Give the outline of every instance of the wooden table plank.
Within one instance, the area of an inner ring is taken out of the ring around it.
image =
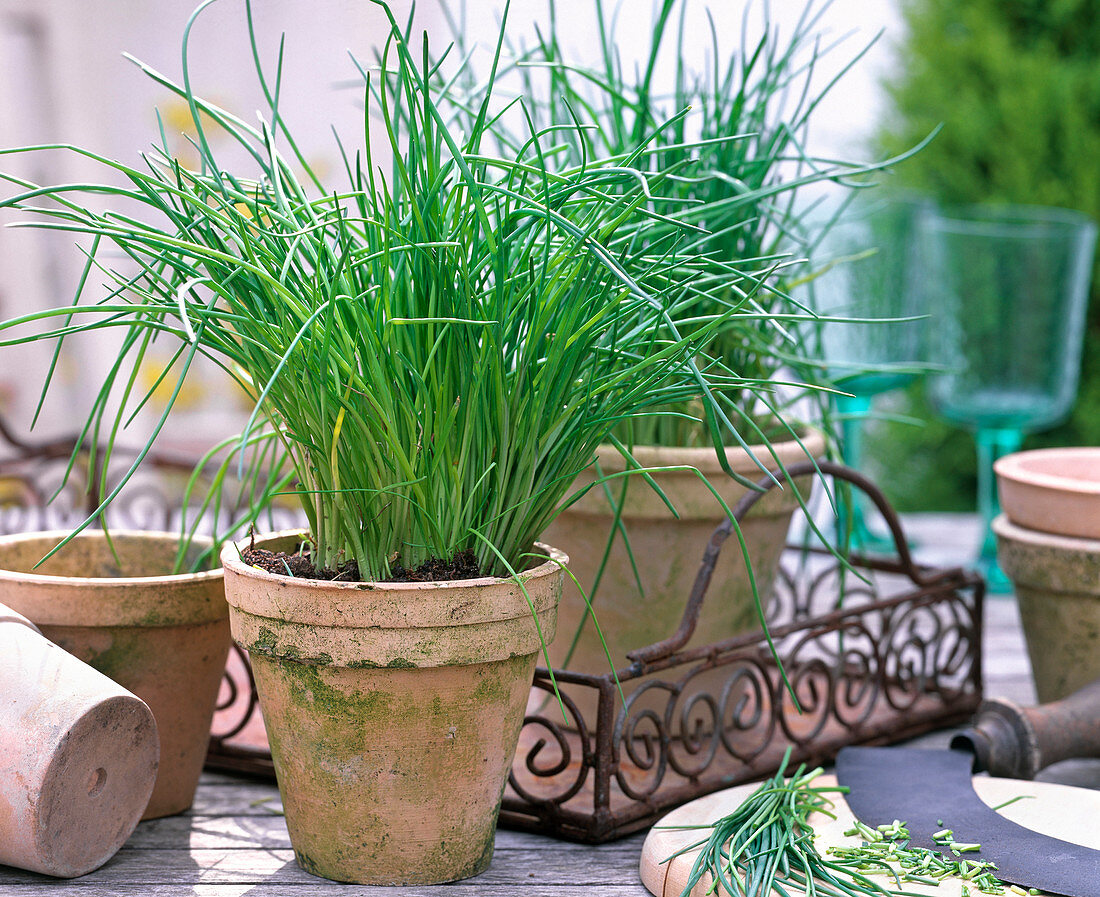
[[[0,868],[0,894],[42,895],[69,892],[84,896],[112,893],[232,894],[232,888],[244,886],[249,894],[292,893],[296,895],[364,893],[408,897],[423,893],[438,893],[438,888],[356,888],[328,883],[301,870],[295,862],[283,818],[272,816],[179,817],[142,823],[127,845],[105,867],[81,879],[60,881],[20,870]],[[606,894],[640,897],[646,893],[637,880],[637,866],[643,835],[605,845],[593,846],[559,842],[525,833],[501,831],[491,869],[475,879],[450,885],[471,894]],[[250,795],[254,788],[242,789]]]
[[[230,849],[189,847],[185,844],[178,848],[126,849],[94,874],[95,881],[105,886],[168,882],[183,885],[208,884],[278,884],[290,887],[316,883],[318,878],[300,869],[290,848],[239,847]],[[489,869],[477,878],[477,883],[507,885],[514,888],[539,882],[566,880],[591,886],[618,884],[622,882],[624,867],[635,871],[642,842],[636,836],[625,845],[588,847],[585,851],[560,852],[546,849],[546,845],[533,841],[521,847],[499,851]],[[32,873],[6,869],[2,885],[27,884],[49,880]]]
[[[128,849],[153,850],[196,849],[227,850],[256,847],[275,850],[291,848],[284,818],[274,814],[263,816],[236,815],[202,816],[184,815],[149,821],[141,824],[126,844]],[[498,856],[510,851],[526,849],[532,842],[541,843],[548,839],[517,831],[499,830],[496,840],[496,851]],[[586,854],[592,850],[591,845],[565,841],[553,841],[555,852]],[[631,843],[629,838],[605,845],[601,848],[608,851],[633,849],[622,846]],[[199,791],[208,788],[205,776]]]

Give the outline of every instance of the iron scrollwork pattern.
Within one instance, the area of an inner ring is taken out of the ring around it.
[[[685,626],[669,639],[632,654],[634,665],[620,673],[626,701],[619,699],[611,675],[557,675],[571,718],[537,712],[528,715],[513,770],[524,770],[523,789],[516,788],[515,773],[502,805],[501,824],[587,842],[600,842],[641,830],[674,806],[709,792],[774,773],[788,748],[797,762],[827,763],[844,744],[896,741],[969,718],[981,701],[980,639],[984,582],[972,572],[921,568],[911,560],[897,517],[873,485],[847,469],[821,461],[826,474],[851,481],[877,503],[897,541],[897,558],[836,557],[829,551],[801,546],[789,549],[768,607],[769,626],[786,678],[772,657],[764,633],[686,649]],[[557,743],[562,761],[547,771],[548,788],[539,777],[539,752]],[[595,719],[582,719],[584,707],[591,716],[596,691],[605,701]],[[536,688],[551,690],[549,672],[536,671]],[[685,615],[697,612],[700,596],[692,595]],[[722,544],[717,531],[709,551]]]
[[[560,686],[571,719],[563,721],[557,706],[528,716],[514,770],[524,770],[524,786],[518,789],[515,774],[502,808],[502,824],[585,841],[602,841],[640,829],[683,800],[773,772],[788,746],[794,757],[823,763],[845,744],[895,740],[968,718],[980,701],[980,581],[963,573],[936,586],[881,597],[881,576],[873,587],[863,585],[855,607],[814,614],[823,595],[834,605],[836,570],[785,584],[797,589],[798,619],[775,623],[773,632],[790,685],[784,682],[763,641],[722,650],[693,649],[673,658],[659,670],[638,669],[624,676],[625,704],[616,697],[612,724],[596,727],[581,718],[578,708],[590,703],[570,697],[585,689],[606,686],[611,676],[578,676]],[[536,672],[536,686],[550,692],[548,672]],[[544,750],[556,743],[556,765],[547,765]],[[544,788],[540,770],[553,785]]]

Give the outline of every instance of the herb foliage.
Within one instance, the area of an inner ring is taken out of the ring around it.
[[[501,111],[492,90],[502,47],[498,44],[492,74],[461,125],[446,113],[439,86],[446,61],[415,42],[382,1],[391,29],[375,69],[358,64],[365,107],[361,148],[342,147],[346,183],[326,185],[307,163],[279,109],[283,46],[272,70],[264,66],[247,2],[253,60],[270,107],[256,126],[195,94],[186,63],[191,29],[209,0],[193,16],[183,37],[184,77],[179,84],[143,65],[144,72],[190,106],[200,164],[190,169],[171,156],[165,139],[135,167],[70,145],[0,150],[0,156],[62,149],[91,158],[125,183],[40,185],[0,174],[11,187],[0,206],[28,212],[30,225],[89,236],[89,273],[107,284],[106,297],[81,288],[74,304],[0,324],[7,344],[120,328],[123,344],[89,417],[85,432],[106,437],[110,452],[128,420],[146,403],[133,378],[154,343],[177,344],[161,377],[175,388],[145,450],[152,446],[196,357],[213,358],[256,402],[242,445],[277,438],[285,451],[322,565],[354,558],[364,578],[385,579],[392,566],[473,550],[486,573],[504,574],[527,565],[533,542],[565,502],[575,477],[617,426],[683,402],[696,401],[709,439],[717,447],[735,428],[713,394],[750,381],[709,357],[705,347],[733,314],[759,315],[758,296],[767,288],[755,258],[742,265],[698,251],[709,221],[676,194],[686,160],[655,152],[651,139],[558,165],[569,139],[557,125],[531,124],[522,142],[503,153],[489,137]],[[214,130],[248,154],[249,171],[219,165]],[[378,128],[394,151],[388,175],[370,152]],[[98,211],[103,196],[137,212]],[[47,322],[46,334],[20,329]]]

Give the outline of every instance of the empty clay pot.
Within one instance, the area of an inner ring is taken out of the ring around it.
[[[493,578],[437,583],[367,583],[325,582],[271,574],[246,565],[231,544],[222,553],[233,636],[250,654],[291,840],[299,865],[309,872],[335,880],[377,884],[439,883],[477,875],[490,864],[500,803],[518,739],[540,640],[525,592],[514,580]],[[563,575],[557,563],[550,561],[520,574],[546,640],[553,636]],[[294,552],[302,534],[283,534],[256,542],[267,550]]]
[[[0,863],[68,879],[91,872],[112,857],[134,830],[154,789],[159,750],[153,713],[143,701],[43,637],[30,622],[0,604]]]
[[[1100,676],[1100,540],[1075,538],[1042,532],[1017,525],[1002,514],[992,524],[998,543],[998,560],[1001,567],[1013,582],[1039,700],[1043,704],[1061,699]]]
[[[156,787],[143,819],[180,813],[191,805],[207,749],[210,727],[230,642],[221,570],[175,575],[171,573],[179,543],[176,533],[111,532],[117,561],[102,533],[84,533],[35,570],[35,564],[67,534],[58,532],[0,536],[0,600],[31,619],[49,639],[143,699],[153,711],[160,734],[161,758]],[[198,539],[192,550],[203,551],[211,542]]]
[[[994,465],[998,486],[1001,508],[1010,521],[1019,526],[1039,531],[1086,539],[1100,539],[1100,447],[1066,447],[1017,452],[998,459]]]

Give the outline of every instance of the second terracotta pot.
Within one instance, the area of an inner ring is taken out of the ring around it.
[[[622,536],[617,537],[602,574],[593,607],[617,668],[627,664],[626,653],[672,635],[678,627],[708,541],[726,513],[701,479],[689,470],[675,470],[652,475],[680,515],[677,520],[652,488],[639,475],[632,475],[621,517],[637,567],[637,578]],[[740,547],[732,537],[721,552],[690,646],[712,642],[760,627]],[[557,518],[544,537],[571,556],[570,569],[585,589],[593,587],[613,524],[613,512],[599,484]],[[774,488],[753,507],[742,527],[761,600],[768,600],[798,497],[788,482],[782,490]],[[606,673],[609,665],[591,621],[587,622],[570,657],[569,649],[585,612],[584,600],[570,581],[563,596],[558,635],[550,656],[555,665],[586,673]],[[641,467],[693,467],[701,472],[732,509],[748,490],[724,472],[712,448],[676,448],[640,446],[632,452]],[[753,457],[739,447],[726,450],[732,469],[755,482],[764,475],[754,458],[771,470],[822,455],[825,437],[813,429],[801,440],[774,444],[779,463],[764,446],[753,447]],[[625,469],[624,460],[614,447],[604,446],[597,456],[604,475]],[[806,501],[809,497],[813,477],[803,477],[793,484]],[[576,483],[578,489],[596,479],[595,468],[589,468]],[[607,483],[618,501],[623,479]]]
[[[563,573],[553,560],[520,574],[525,589],[511,579],[490,578],[442,583],[336,583],[270,574],[243,563],[233,545],[222,552],[234,639],[249,652],[295,856],[303,869],[329,879],[374,884],[428,884],[467,878],[484,870],[490,862],[499,807],[519,735],[540,641],[532,605],[545,640],[553,638]],[[302,535],[283,534],[256,542],[264,548],[294,552]],[[561,563],[565,555],[546,548]]]
[[[155,786],[143,819],[180,813],[190,807],[205,758],[213,713],[230,643],[221,569],[191,574],[171,574],[179,542],[177,534],[117,531],[111,533],[117,559],[102,533],[83,533],[38,568],[34,566],[68,534],[57,531],[0,537],[0,601],[32,620],[47,638],[144,700],[154,714],[160,739],[160,763]],[[211,543],[198,539],[192,550],[203,551]]]
[[[1019,526],[1002,514],[993,520],[992,527],[997,538],[999,563],[1013,583],[1039,701],[1045,703],[1060,700],[1100,676],[1100,540],[1056,535]]]
[[[1001,508],[1008,520],[1020,527],[1074,538],[1100,540],[1100,447],[1057,447],[1013,453],[1000,458],[994,464]]]

